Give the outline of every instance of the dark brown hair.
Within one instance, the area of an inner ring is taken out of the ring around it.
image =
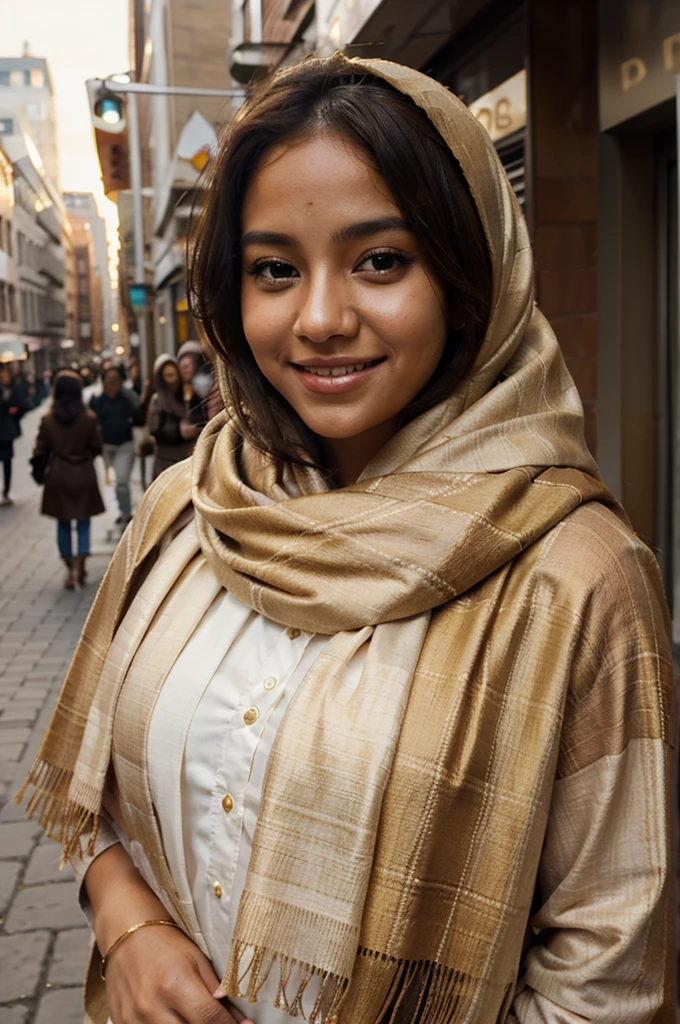
[[[244,436],[281,463],[319,464],[314,438],[285,399],[270,385],[257,366],[243,331],[240,300],[242,267],[240,246],[242,205],[250,182],[265,154],[278,144],[322,130],[333,131],[361,149],[386,183],[410,230],[417,237],[426,264],[446,295],[448,317],[463,325],[461,329],[450,328],[441,362],[427,385],[404,411],[404,423],[444,399],[470,371],[482,342],[489,314],[492,283],[491,263],[482,224],[459,165],[425,113],[408,97],[373,75],[349,72],[345,61],[309,59],[297,68],[260,85],[239,112],[221,142],[219,153],[209,170],[204,206],[193,222],[189,242],[189,293],[193,315],[202,322],[209,341],[222,363],[230,391],[232,407]]]

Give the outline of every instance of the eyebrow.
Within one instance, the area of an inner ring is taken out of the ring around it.
[[[385,216],[348,225],[332,234],[332,242],[337,243],[359,240],[386,231],[404,231],[409,230],[407,225],[403,218],[396,216]],[[292,236],[282,233],[266,231],[250,231],[243,238],[241,243],[243,247],[250,245],[269,245],[292,246],[296,244],[296,239]]]

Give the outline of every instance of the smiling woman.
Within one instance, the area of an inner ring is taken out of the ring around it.
[[[286,76],[254,97],[247,120],[239,120],[213,168],[209,199],[195,228],[191,280],[195,314],[202,319],[213,347],[223,356],[233,407],[248,439],[283,462],[322,464],[336,482],[346,483],[362,469],[355,458],[341,471],[339,459],[351,449],[365,451],[364,466],[396,429],[441,400],[470,369],[482,341],[491,301],[491,266],[481,221],[460,167],[427,115],[408,97],[378,78],[308,63],[304,84]],[[376,366],[318,383],[321,376],[308,372],[315,360],[317,371],[375,361]],[[335,402],[312,401],[311,395],[347,396]],[[331,440],[354,436],[354,445],[332,445]],[[313,423],[305,415],[315,409]]]
[[[192,458],[163,473],[148,491],[101,588],[28,784],[36,788],[30,805],[73,862],[103,962],[87,976],[87,1024],[188,1021],[192,1024],[281,1024],[301,1015],[312,1024],[564,1024],[581,1021],[669,1024],[674,1020],[672,793],[675,693],[659,567],[603,484],[583,438],[583,411],[553,333],[534,303],[531,249],[525,224],[491,141],[469,111],[439,84],[398,64],[336,57],[286,69],[264,83],[243,107],[224,139],[193,240],[192,299],[214,349],[226,409],[202,431]]]

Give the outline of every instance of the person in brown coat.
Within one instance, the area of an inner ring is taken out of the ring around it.
[[[57,519],[57,541],[60,554],[68,568],[64,586],[72,590],[77,582],[82,586],[86,580],[86,559],[90,553],[90,518],[106,510],[99,490],[94,464],[95,457],[103,452],[99,424],[94,413],[85,408],[82,399],[82,381],[76,373],[68,371],[60,374],[55,381],[53,407],[41,422],[33,456],[50,456],[45,480],[41,513]],[[74,559],[72,543],[72,523],[74,519],[77,525],[78,552]]]

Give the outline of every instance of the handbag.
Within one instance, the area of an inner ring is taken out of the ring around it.
[[[31,474],[37,485],[44,485],[48,472],[51,452],[44,452],[31,457],[29,461],[31,468]]]

